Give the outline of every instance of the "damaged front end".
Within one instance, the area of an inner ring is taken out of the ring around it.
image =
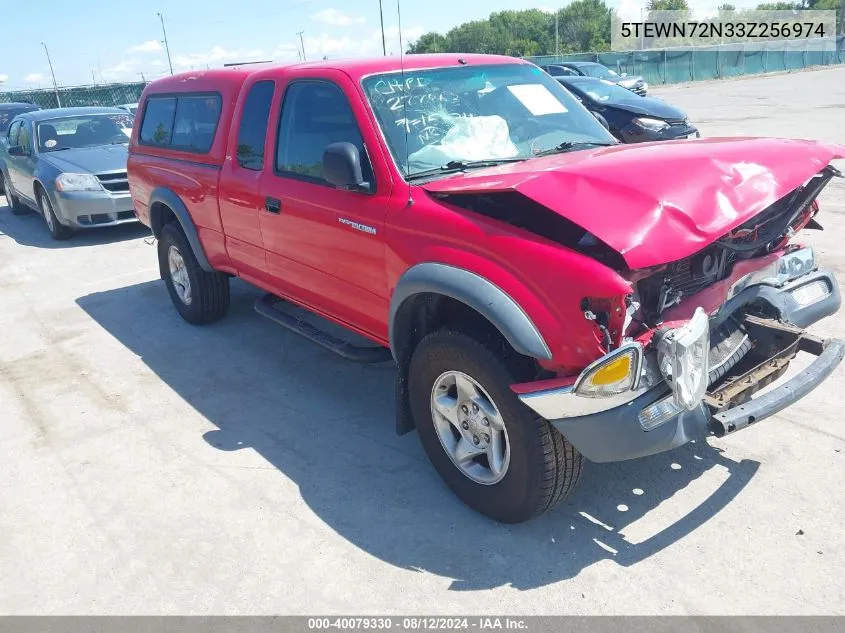
[[[589,459],[600,462],[624,460],[665,451],[709,434],[720,437],[761,421],[799,400],[826,379],[845,356],[845,341],[823,340],[806,334],[802,329],[839,309],[842,300],[834,274],[818,268],[813,249],[790,243],[794,235],[803,228],[821,228],[816,219],[818,194],[838,172],[830,165],[783,198],[692,255],[678,261],[634,271],[619,271],[631,281],[632,293],[626,300],[628,309],[624,325],[608,337],[607,353],[572,379],[562,378],[559,384],[546,383],[537,389],[528,384],[513,386],[523,403],[550,421]],[[785,373],[789,363],[801,352],[817,357],[808,367],[782,385],[759,394]]]

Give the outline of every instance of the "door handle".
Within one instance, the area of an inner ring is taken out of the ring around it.
[[[265,197],[265,208],[269,213],[279,214],[281,211],[281,207],[282,205],[281,200],[271,197]]]

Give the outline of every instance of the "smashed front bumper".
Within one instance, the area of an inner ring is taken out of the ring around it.
[[[643,363],[642,377],[635,389],[609,398],[588,398],[577,395],[573,385],[519,394],[521,401],[547,419],[588,459],[598,462],[621,461],[654,454],[673,449],[690,441],[712,435],[719,437],[737,431],[777,413],[802,398],[825,380],[845,357],[845,342],[837,339],[820,340],[791,325],[793,315],[804,326],[807,320],[807,306],[792,306],[794,288],[822,278],[832,291],[811,305],[813,316],[833,314],[841,303],[838,285],[830,272],[818,271],[770,293],[771,306],[777,306],[780,320],[745,317],[742,330],[747,335],[728,342],[731,346],[723,356],[724,360],[735,359],[728,370],[720,366],[710,366],[708,389],[700,403],[692,409],[676,406],[671,390],[656,368],[654,360]],[[779,378],[799,351],[817,356],[807,368],[782,385],[756,397],[751,397]],[[757,293],[756,286],[743,291]],[[718,315],[710,323],[718,322]]]

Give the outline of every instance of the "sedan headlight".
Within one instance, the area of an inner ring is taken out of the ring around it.
[[[645,129],[653,131],[659,131],[668,128],[669,124],[662,120],[650,118],[634,118],[633,122],[637,125]]]
[[[74,191],[99,191],[103,189],[99,180],[92,174],[62,173],[55,179],[55,189],[61,192]]]
[[[683,327],[670,330],[660,338],[657,344],[658,363],[661,371],[671,386],[676,405],[691,410],[697,407],[705,394],[709,380],[709,317],[700,306],[695,312],[691,320]]]
[[[574,390],[577,395],[592,398],[607,397],[628,391],[636,388],[642,368],[642,346],[638,343],[629,343],[606,355],[588,366],[581,374],[575,384]]]
[[[647,91],[649,87],[648,83],[647,82],[643,82],[641,86],[642,90]]]

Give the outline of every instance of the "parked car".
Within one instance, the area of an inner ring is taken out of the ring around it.
[[[598,63],[592,62],[564,62],[541,67],[554,77],[579,76],[586,76],[605,80],[619,85],[641,96],[646,96],[648,91],[648,85],[642,76],[629,76],[625,73],[620,74]]]
[[[16,102],[10,103],[0,103],[0,134],[6,134],[10,123],[16,116],[25,112],[35,111],[41,109],[38,105],[30,103]]]
[[[565,88],[531,64],[508,57],[460,54],[352,60],[200,71],[163,78],[146,87],[129,149],[129,183],[139,217],[157,236],[159,269],[176,310],[189,324],[208,324],[224,317],[230,305],[229,278],[237,276],[269,293],[255,303],[257,312],[353,361],[396,363],[397,431],[415,430],[440,476],[467,505],[499,521],[518,522],[540,514],[573,489],[585,458],[601,462],[624,460],[669,450],[694,439],[731,434],[782,410],[823,382],[845,355],[845,341],[812,338],[801,329],[840,308],[837,280],[792,236],[815,221],[818,194],[837,172],[828,163],[845,155],[845,147],[821,142],[777,139],[716,139],[661,145],[620,145]],[[759,398],[749,399],[783,371],[799,349],[818,356],[801,374]],[[295,303],[372,341],[372,346],[356,344],[286,308]]]
[[[6,141],[0,145],[0,185],[4,184],[6,195],[14,213],[21,214],[30,208],[41,212],[53,239],[69,238],[73,229],[109,226],[137,220],[133,210],[126,174],[127,147],[133,119],[127,112],[113,108],[83,107],[33,111],[21,114],[13,119],[5,135]]]
[[[118,108],[126,111],[130,113],[134,117],[137,111],[138,103],[130,103],[128,104],[124,104],[116,106]]]
[[[555,79],[568,90],[590,111],[608,123],[608,128],[616,138],[626,143],[694,138],[700,137],[699,131],[690,122],[685,112],[657,98],[638,96],[614,83],[590,77],[559,77]]]
[[[10,122],[19,114],[40,109],[38,105],[27,103],[0,103],[0,146],[2,146],[7,138],[7,133]],[[2,179],[0,179],[0,195],[5,193]]]

